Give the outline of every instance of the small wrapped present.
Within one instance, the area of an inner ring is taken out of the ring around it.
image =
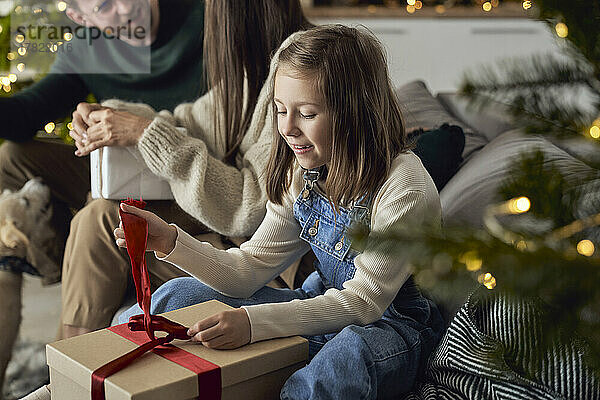
[[[278,399],[281,387],[292,373],[306,364],[308,356],[308,342],[300,337],[289,337],[253,343],[234,350],[214,350],[190,341],[174,340],[170,345],[160,346],[145,354],[125,368],[104,380],[106,400],[134,399],[138,400],[219,399]],[[47,345],[47,361],[50,368],[52,399],[61,400],[82,400],[91,398],[91,376],[93,371],[148,341],[145,331],[132,332],[124,324]],[[167,318],[184,326],[190,326],[200,320],[231,307],[214,300],[163,314]]]
[[[119,200],[125,198],[143,198],[147,200],[172,200],[173,196],[168,182],[152,173],[145,163],[139,151],[134,147],[104,147],[93,151],[90,155],[91,187],[92,197]]]

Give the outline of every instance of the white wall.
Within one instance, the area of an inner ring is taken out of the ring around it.
[[[317,19],[314,23],[341,23],[353,26],[361,23],[375,33],[387,49],[390,72],[395,85],[400,85],[411,80],[420,79],[424,80],[433,92],[455,91],[460,84],[462,76],[467,68],[476,68],[480,64],[493,63],[499,59],[542,52],[558,52],[560,39],[547,28],[543,22],[521,18],[429,18],[369,19]]]

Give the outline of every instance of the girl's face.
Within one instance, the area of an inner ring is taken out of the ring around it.
[[[293,151],[300,165],[306,169],[312,169],[328,164],[331,158],[331,120],[326,108],[324,99],[316,89],[314,82],[307,79],[293,78],[289,70],[281,69],[276,73],[274,91],[274,100],[277,110],[277,119],[278,131]]]

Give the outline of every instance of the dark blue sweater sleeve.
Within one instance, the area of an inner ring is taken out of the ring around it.
[[[48,74],[44,78],[27,88],[10,97],[0,98],[0,118],[3,122],[3,127],[0,131],[0,138],[18,142],[22,142],[32,139],[36,132],[44,127],[48,122],[68,116],[74,109],[79,102],[85,101],[89,91],[82,79],[78,75],[58,74]]]

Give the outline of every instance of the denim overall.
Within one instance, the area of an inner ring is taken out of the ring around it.
[[[411,389],[415,379],[422,371],[426,360],[441,336],[444,324],[436,306],[420,294],[411,276],[402,287],[380,320],[366,326],[349,325],[339,332],[306,337],[309,341],[310,363],[292,375],[281,390],[281,399],[379,399],[396,398]],[[263,287],[248,299],[238,299],[225,296],[193,278],[177,278],[162,285],[152,296],[152,313],[160,313],[215,299],[235,307],[310,298],[323,294],[327,289],[334,288],[342,290],[344,282],[353,278],[355,271],[354,258],[360,253],[351,247],[348,229],[353,223],[365,223],[368,227],[370,218],[369,199],[363,199],[348,209],[340,207],[339,213],[334,212],[328,200],[313,187],[319,176],[315,170],[304,173],[305,187],[294,204],[294,216],[302,228],[300,237],[309,243],[316,256],[315,271],[304,282],[301,289],[278,289]],[[118,317],[120,323],[127,322],[129,316],[139,313],[141,309],[136,305]]]

